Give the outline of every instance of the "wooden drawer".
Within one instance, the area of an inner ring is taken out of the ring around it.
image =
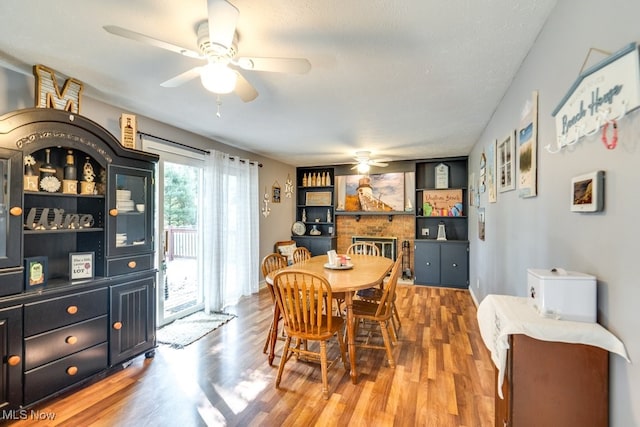
[[[24,286],[24,275],[23,268],[18,268],[14,269],[7,269],[3,271],[0,271],[0,297],[19,293],[23,290]]]
[[[147,254],[143,255],[129,256],[116,259],[111,259],[107,261],[107,275],[111,276],[124,274],[141,271],[149,271],[152,267],[152,254]]]
[[[24,398],[25,404],[30,404],[39,400],[55,392],[59,391],[107,368],[108,343],[105,343],[89,348],[56,361],[26,372],[24,376]]]
[[[25,305],[24,314],[24,333],[25,337],[66,326],[71,324],[107,314],[108,306],[108,290],[106,288],[85,292]]]
[[[25,340],[25,370],[29,370],[41,365],[107,341],[108,323],[107,315],[105,315],[92,319],[30,337]]]

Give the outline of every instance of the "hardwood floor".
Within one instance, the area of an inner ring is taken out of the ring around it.
[[[340,362],[329,370],[330,399],[321,398],[321,373],[318,365],[292,360],[287,363],[279,391],[274,385],[282,342],[278,342],[274,366],[270,367],[262,349],[271,314],[271,300],[266,290],[247,298],[229,310],[239,316],[197,342],[181,350],[159,346],[153,359],[136,358],[129,366],[79,391],[61,396],[26,411],[26,420],[15,422],[14,426],[242,426],[335,426],[492,426],[494,421],[493,366],[477,327],[475,307],[467,291],[417,286],[399,285],[397,304],[402,322],[398,344],[394,349],[397,367],[391,370],[386,363],[384,351],[360,349],[358,353],[359,382],[355,386]],[[331,358],[337,354],[337,343],[331,341]]]

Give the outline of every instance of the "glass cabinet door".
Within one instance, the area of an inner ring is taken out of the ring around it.
[[[21,254],[21,245],[22,239],[21,232],[23,223],[22,218],[22,153],[18,151],[5,149],[0,149],[0,268],[14,267],[18,267],[22,265]]]
[[[110,170],[109,189],[109,228],[108,233],[109,245],[109,255],[129,254],[146,252],[153,249],[151,224],[152,206],[152,171],[148,170],[118,166],[112,166]]]

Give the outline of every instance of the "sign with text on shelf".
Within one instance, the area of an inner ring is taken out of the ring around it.
[[[640,106],[640,61],[637,43],[632,43],[581,73],[551,115],[555,118],[556,128],[556,147],[550,144],[545,147],[549,152],[557,152],[569,145],[576,143],[581,137],[594,134],[606,123],[620,119],[627,113]]]

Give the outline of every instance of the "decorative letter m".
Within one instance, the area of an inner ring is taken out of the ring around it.
[[[36,80],[35,94],[36,100],[36,107],[41,108],[52,108],[65,110],[79,115],[80,105],[80,97],[83,87],[82,83],[76,79],[70,78],[65,81],[61,92],[60,90],[55,75],[54,71],[42,65],[34,65],[34,73]]]

